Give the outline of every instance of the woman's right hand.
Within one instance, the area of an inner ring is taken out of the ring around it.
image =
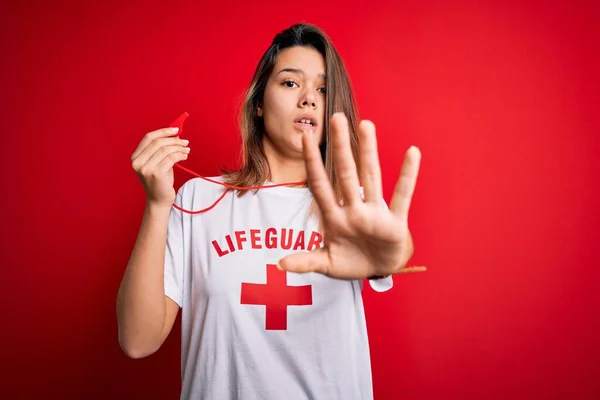
[[[177,128],[165,128],[147,133],[140,142],[131,157],[133,169],[137,174],[145,190],[148,204],[152,205],[170,207],[175,200],[174,180],[173,167],[175,163],[187,159],[190,149],[187,145],[190,141],[174,136],[178,130]]]

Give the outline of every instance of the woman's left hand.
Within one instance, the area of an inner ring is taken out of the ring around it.
[[[316,250],[289,255],[279,261],[280,269],[295,272],[317,272],[339,279],[360,279],[376,276],[385,276],[397,273],[406,265],[413,252],[412,240],[408,226],[408,213],[419,171],[421,153],[417,147],[411,146],[406,152],[399,179],[395,188],[389,209],[385,205],[382,195],[382,182],[374,123],[362,121],[359,126],[360,154],[361,171],[360,180],[350,146],[350,138],[347,119],[342,113],[335,113],[331,119],[331,136],[334,158],[334,169],[343,197],[343,204],[339,204],[327,175],[316,140],[309,134],[303,134],[304,154],[310,188],[323,216],[324,230],[324,246]],[[360,194],[360,182],[364,189],[364,201]]]

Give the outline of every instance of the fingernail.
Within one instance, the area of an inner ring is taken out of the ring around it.
[[[185,145],[189,144],[189,140],[185,139],[184,140],[183,138],[182,143]]]
[[[179,131],[179,127],[171,127],[170,130],[170,132],[175,133],[177,133]]]
[[[284,271],[284,270],[280,265],[278,262],[276,266],[277,266],[277,267],[280,271]]]

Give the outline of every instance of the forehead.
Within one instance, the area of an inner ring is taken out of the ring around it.
[[[308,47],[295,46],[282,50],[277,55],[273,72],[274,74],[278,74],[283,68],[288,68],[301,70],[307,77],[316,78],[325,74],[325,62],[323,56],[315,49]]]

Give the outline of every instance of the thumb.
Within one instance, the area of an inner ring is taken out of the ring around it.
[[[326,275],[330,268],[330,264],[327,250],[323,248],[319,248],[319,249],[307,252],[304,252],[291,255],[285,257],[280,260],[277,265],[279,269],[291,272],[303,273],[310,272],[318,272]]]

